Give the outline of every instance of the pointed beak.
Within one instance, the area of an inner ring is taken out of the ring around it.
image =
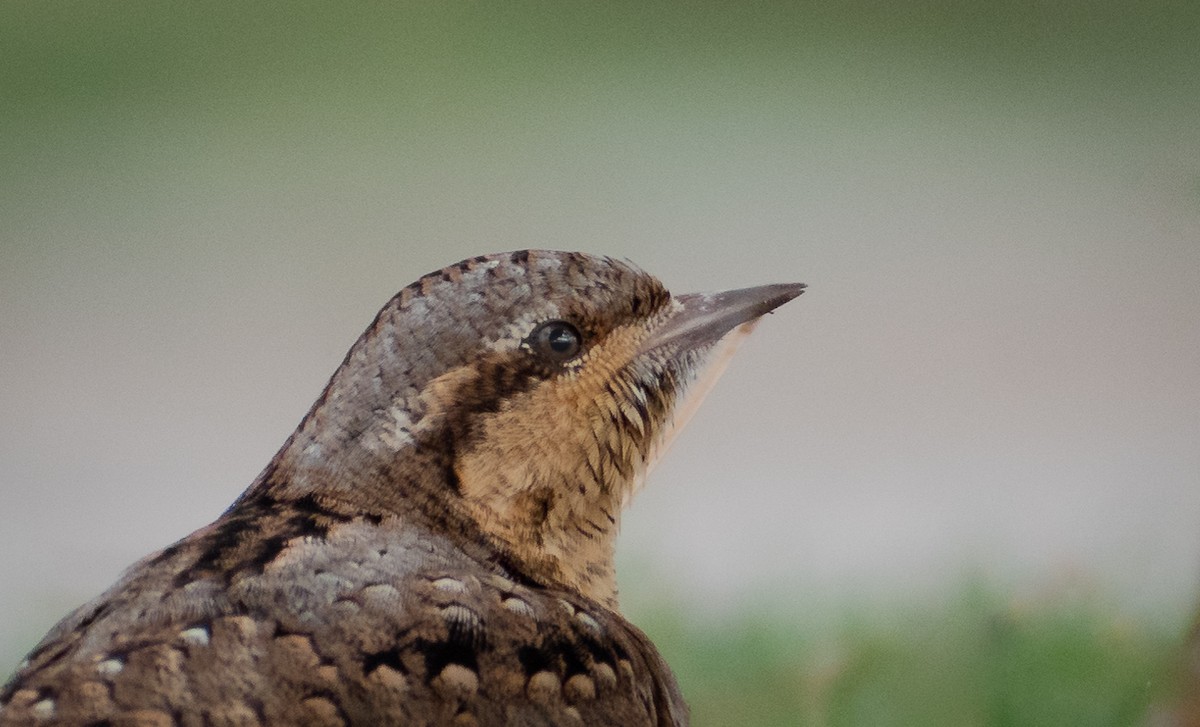
[[[806,287],[802,282],[761,286],[713,293],[686,294],[675,297],[676,311],[643,342],[641,348],[643,352],[669,346],[681,349],[694,349],[716,342],[735,327],[755,320],[800,295]]]

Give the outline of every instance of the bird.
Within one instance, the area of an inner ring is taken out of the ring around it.
[[[458,727],[581,725],[687,725],[689,712],[672,671],[649,638],[620,613],[613,549],[623,509],[737,345],[762,316],[804,292],[800,282],[673,296],[659,280],[626,261],[578,252],[523,250],[474,257],[423,276],[390,299],[349,351],[315,403],[259,476],[217,520],[129,567],[109,590],[65,617],[37,644],[0,691],[0,726],[153,727],[207,725],[451,725]]]

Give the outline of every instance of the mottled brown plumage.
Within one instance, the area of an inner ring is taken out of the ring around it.
[[[622,510],[668,432],[680,397],[737,331],[801,292],[800,285],[780,285],[719,294],[672,297],[656,279],[620,262],[577,253],[524,251],[474,258],[423,277],[391,299],[349,353],[312,409],[262,474],[219,520],[131,567],[109,591],[65,618],[35,649],[0,693],[0,726],[37,725],[683,725],[688,714],[672,675],[650,641],[618,612],[612,552]]]

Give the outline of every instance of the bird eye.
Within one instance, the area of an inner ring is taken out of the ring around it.
[[[582,347],[582,336],[576,327],[564,321],[554,320],[539,325],[530,336],[528,340],[533,350],[544,358],[557,362],[563,362],[577,355]]]

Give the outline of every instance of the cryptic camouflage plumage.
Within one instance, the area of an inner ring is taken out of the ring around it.
[[[474,258],[425,276],[391,299],[351,350],[314,406],[262,474],[217,521],[131,567],[113,587],[63,620],[44,638],[0,693],[0,726],[37,725],[683,725],[688,715],[674,678],[650,641],[618,612],[612,557],[621,508],[638,485],[682,395],[726,333],[796,296],[802,285],[773,286],[708,296],[672,296],[656,279],[622,262],[576,253],[525,251]],[[551,347],[533,333],[558,320]]]

